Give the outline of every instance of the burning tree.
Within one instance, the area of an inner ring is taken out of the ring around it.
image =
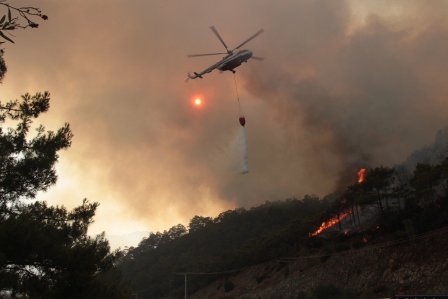
[[[359,172],[357,173],[358,177],[358,178],[357,182],[360,183],[362,183],[364,181],[365,173],[366,169],[365,168],[361,168]]]
[[[338,197],[333,203],[329,210],[325,214],[322,222],[319,228],[315,232],[308,234],[311,236],[315,236],[319,234],[326,229],[338,224],[339,232],[342,232],[341,224],[341,220],[345,219],[350,216],[350,222],[353,230],[357,226],[361,227],[357,199],[360,195],[361,189],[361,184],[364,180],[366,169],[362,167],[357,173],[357,177],[355,183],[346,190],[343,195]],[[358,219],[358,224],[356,224],[356,220],[355,213]]]
[[[392,195],[392,187],[395,180],[394,173],[394,168],[385,167],[381,166],[367,171],[363,181],[360,184],[365,202],[366,203],[376,202],[379,214],[380,213],[384,212],[383,201],[385,201],[387,211],[389,211],[389,199]]]
[[[338,223],[339,224],[341,223],[339,222],[350,214],[350,212],[344,212],[342,213],[338,213],[338,215],[322,222],[321,226],[314,232],[309,234],[309,236],[316,236],[326,229],[331,227]],[[340,230],[340,225],[339,228]]]
[[[389,199],[393,197],[394,169],[383,166],[368,170],[361,168],[357,173],[357,177],[354,183],[348,187],[341,197],[334,202],[331,208],[327,211],[319,228],[310,234],[310,236],[316,236],[324,230],[338,224],[340,233],[342,231],[341,226],[341,220],[346,219],[350,219],[351,229],[362,228],[359,209],[364,206],[373,205],[377,205],[378,215],[381,215],[385,211],[389,211]],[[386,209],[382,206],[385,201]]]

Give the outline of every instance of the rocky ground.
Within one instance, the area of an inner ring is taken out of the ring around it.
[[[262,299],[289,298],[291,292],[294,298],[310,298],[312,293],[318,286],[332,284],[342,290],[346,290],[348,294],[357,294],[356,298],[385,298],[390,297],[391,293],[400,294],[448,294],[448,229],[418,237],[412,242],[405,238],[405,242],[397,244],[393,241],[401,238],[406,235],[397,235],[375,240],[356,250],[334,252],[329,256],[322,256],[322,252],[312,253],[305,258],[291,260],[290,264],[284,261],[273,261],[245,269],[237,274],[221,278],[188,297],[192,299],[227,298],[244,299],[251,298]],[[229,284],[234,288],[229,291]]]

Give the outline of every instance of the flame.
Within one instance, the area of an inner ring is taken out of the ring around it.
[[[335,217],[327,221],[323,222],[319,228],[314,233],[310,233],[309,236],[315,236],[322,232],[324,230],[330,227],[331,227],[350,214],[350,212],[348,212],[340,214],[339,218],[337,217]]]
[[[366,169],[365,168],[361,168],[359,172],[357,173],[358,177],[358,183],[362,183],[364,181],[364,177]]]
[[[364,237],[363,236],[363,241],[364,243],[368,242],[368,238]]]

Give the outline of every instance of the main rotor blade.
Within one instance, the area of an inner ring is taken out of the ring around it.
[[[223,40],[214,26],[211,26],[210,28],[216,36],[217,36],[224,46],[226,48],[227,52],[229,52],[228,48],[224,41]]]
[[[234,49],[234,50],[239,49],[239,48],[247,43],[265,31],[262,29],[260,30],[256,33],[241,44]]]
[[[251,59],[258,60],[258,61],[262,61],[265,59],[263,57],[251,56],[250,60]]]
[[[209,54],[192,54],[187,56],[190,57],[197,57],[204,56],[219,55],[226,55],[229,53],[211,53]]]

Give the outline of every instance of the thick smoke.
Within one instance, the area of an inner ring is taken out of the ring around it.
[[[353,182],[360,167],[391,165],[401,161],[414,149],[428,142],[427,134],[436,128],[444,125],[447,121],[438,111],[447,109],[447,103],[439,101],[441,96],[428,87],[428,78],[421,73],[423,67],[427,69],[439,68],[434,60],[428,55],[433,46],[429,46],[425,40],[435,40],[437,35],[442,41],[447,32],[431,27],[417,30],[409,24],[404,26],[372,14],[366,18],[365,23],[349,34],[345,31],[340,31],[336,43],[332,45],[330,53],[318,47],[312,54],[307,48],[297,53],[297,60],[303,61],[303,65],[295,64],[295,66],[274,62],[266,64],[263,72],[253,71],[246,76],[246,89],[256,97],[264,100],[272,109],[273,115],[281,124],[290,147],[299,149],[305,147],[307,156],[306,167],[319,169],[323,178],[327,173],[329,168],[336,169],[334,188],[342,188]],[[447,70],[438,69],[441,76],[446,77]],[[448,50],[446,42],[442,46],[439,40],[438,44]]]
[[[59,182],[42,199],[52,198],[51,204],[75,206],[84,198],[101,203],[94,225],[110,234],[111,226],[121,228],[133,223],[140,225],[139,230],[163,230],[178,223],[186,224],[194,215],[215,216],[225,210],[243,206],[249,208],[271,200],[281,200],[313,193],[322,196],[355,180],[360,167],[393,165],[401,162],[416,149],[431,143],[435,132],[447,124],[448,72],[448,2],[432,0],[430,5],[423,1],[402,0],[390,1],[313,1],[284,0],[279,2],[256,0],[227,2],[194,0],[174,3],[167,1],[135,1],[129,6],[115,0],[78,2],[42,1],[42,10],[50,16],[50,21],[42,23],[39,29],[20,32],[15,45],[7,45],[5,57],[9,70],[4,82],[3,97],[11,100],[25,93],[48,90],[52,93],[51,110],[38,121],[54,130],[69,121],[76,135],[72,147],[61,155],[58,166]],[[262,62],[251,60],[237,68],[238,83],[244,114],[249,121],[247,146],[250,153],[250,175],[237,175],[241,168],[241,150],[231,166],[229,145],[238,134],[233,74],[213,72],[193,82],[184,83],[188,71],[200,71],[217,62],[216,56],[188,59],[186,54],[223,52],[222,44],[208,28],[215,25],[230,49],[261,28],[264,33],[243,47],[266,59]],[[198,94],[204,99],[201,108],[190,104],[190,99]]]

